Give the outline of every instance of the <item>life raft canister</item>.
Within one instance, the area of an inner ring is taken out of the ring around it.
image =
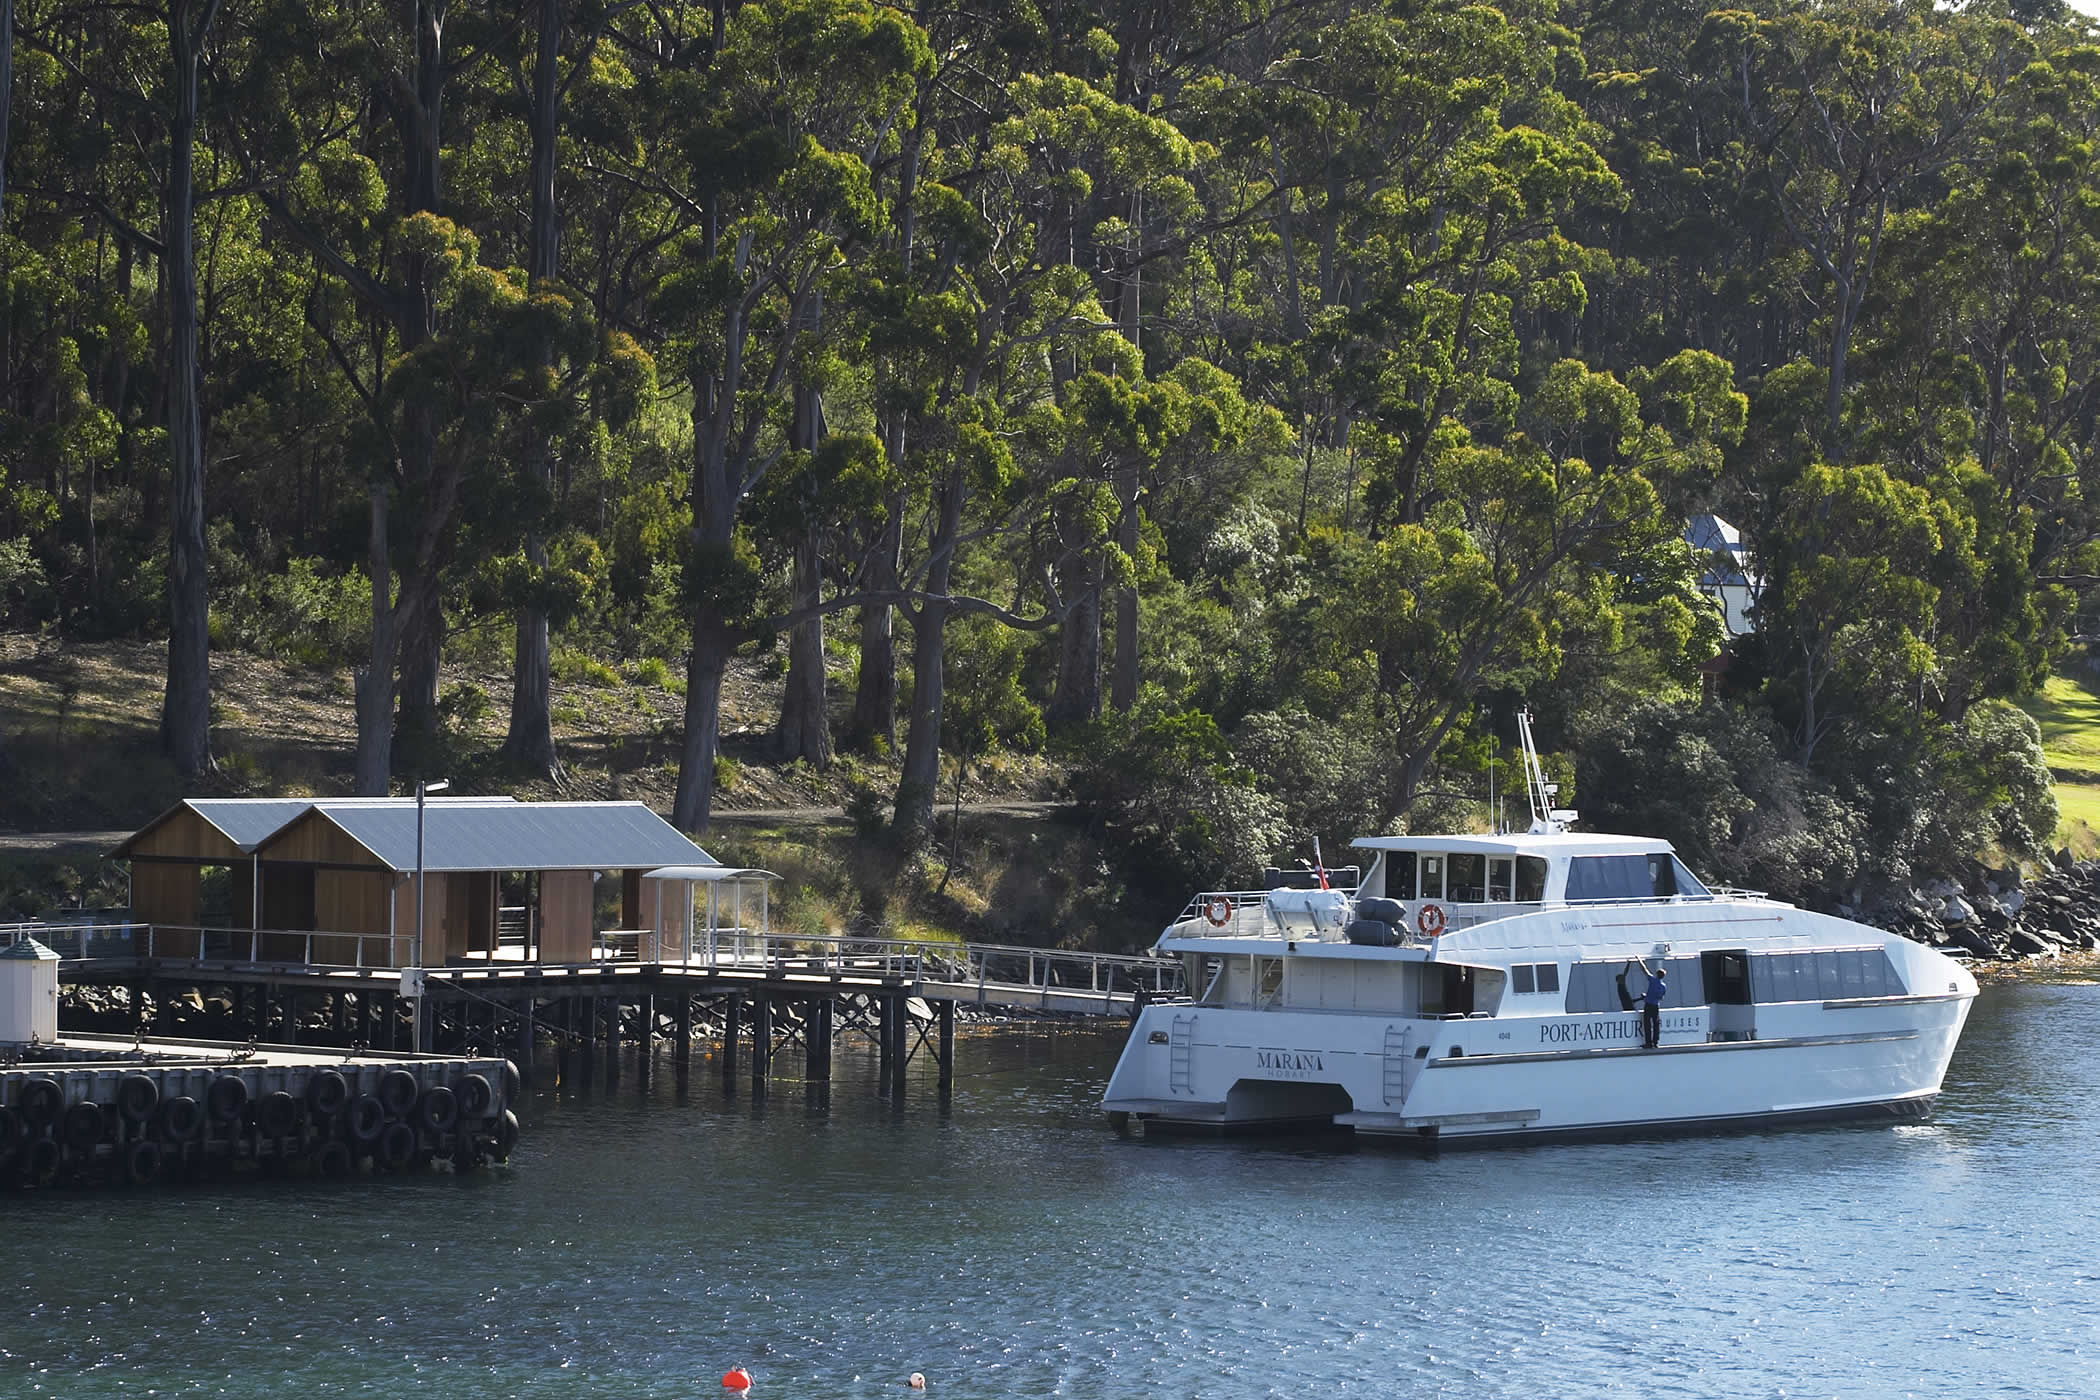
[[[1225,896],[1212,896],[1203,903],[1203,912],[1207,921],[1214,926],[1223,927],[1229,922],[1231,915],[1231,903]]]
[[[1417,925],[1422,934],[1429,937],[1436,937],[1446,928],[1446,917],[1444,911],[1437,904],[1426,903],[1421,906],[1417,916]]]

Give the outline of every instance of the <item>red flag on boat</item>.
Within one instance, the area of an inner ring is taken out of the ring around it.
[[[1327,890],[1331,889],[1324,867],[1317,838],[1313,839],[1314,854],[1314,862],[1320,889]]]

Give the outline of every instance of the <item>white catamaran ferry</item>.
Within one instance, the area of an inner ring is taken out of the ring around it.
[[[1103,1096],[1111,1123],[1223,1129],[1339,1124],[1366,1135],[1466,1143],[1714,1128],[1873,1116],[1922,1117],[1931,1109],[1977,988],[1972,975],[1954,960],[1893,934],[1742,891],[1706,888],[1661,840],[1567,832],[1574,813],[1554,810],[1524,715],[1520,720],[1533,820],[1527,834],[1373,837],[1352,843],[1371,863],[1353,889],[1293,888],[1199,894],[1163,934],[1155,950],[1182,958],[1191,995],[1145,1007]],[[1645,1047],[1641,1004],[1655,968],[1666,972],[1658,1046]]]

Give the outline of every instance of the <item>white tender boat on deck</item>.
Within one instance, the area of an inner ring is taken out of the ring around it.
[[[1371,862],[1355,888],[1201,893],[1159,939],[1155,951],[1183,959],[1190,996],[1145,1007],[1103,1096],[1111,1122],[1208,1129],[1343,1125],[1363,1134],[1452,1143],[1680,1131],[1876,1116],[1921,1118],[1931,1110],[1977,987],[1956,961],[1893,934],[1742,891],[1707,889],[1661,840],[1567,832],[1523,727],[1535,819],[1528,834],[1371,837],[1353,843]],[[1643,964],[1668,968],[1659,1047],[1642,1048]]]

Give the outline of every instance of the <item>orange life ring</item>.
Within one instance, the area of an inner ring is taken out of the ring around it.
[[[1446,926],[1446,917],[1443,910],[1435,904],[1426,903],[1421,906],[1417,918],[1417,926],[1424,935],[1432,938],[1440,935]]]
[[[1225,896],[1214,896],[1204,900],[1203,913],[1207,921],[1215,927],[1224,927],[1231,919],[1231,903]]]

